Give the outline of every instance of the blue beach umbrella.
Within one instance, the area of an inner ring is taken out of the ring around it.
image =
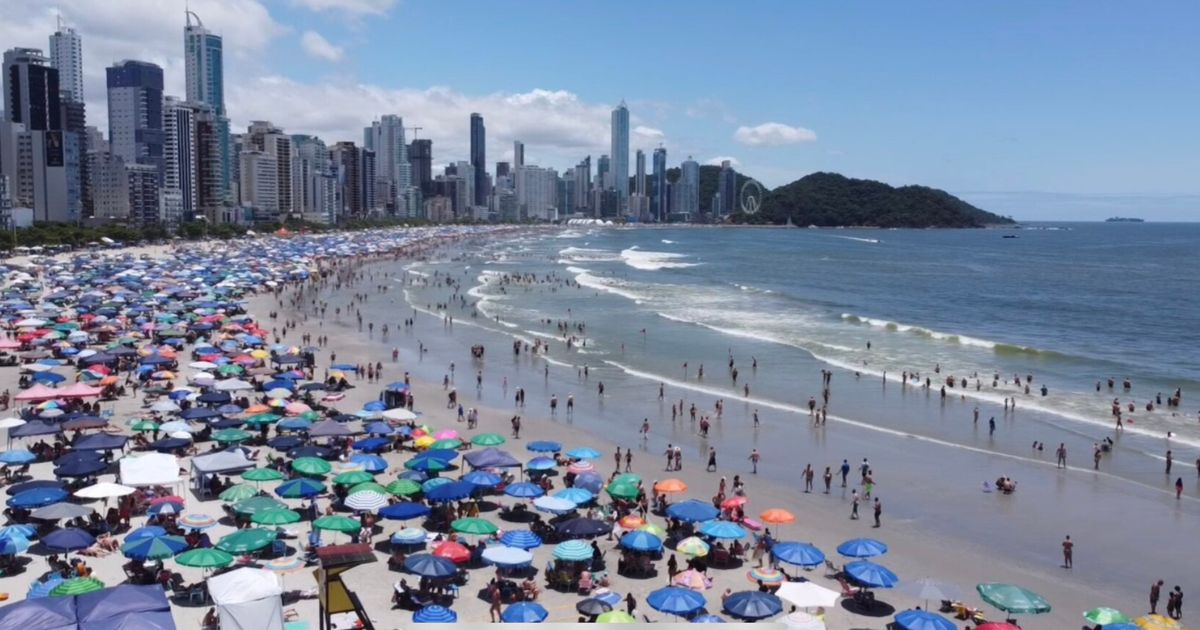
[[[592,472],[586,472],[577,476],[572,487],[584,489],[589,492],[594,496],[598,495],[604,486],[604,480],[598,473]]]
[[[0,463],[12,465],[21,465],[30,463],[36,460],[36,456],[28,450],[22,449],[14,449],[0,454]]]
[[[426,493],[438,487],[452,483],[454,483],[452,479],[441,477],[434,477],[436,478],[429,479],[421,483],[421,490]]]
[[[499,475],[485,471],[474,471],[465,475],[462,480],[481,487],[493,487],[499,484],[502,480]]]
[[[563,448],[559,442],[539,440],[528,443],[526,447],[528,451],[543,453],[551,453],[560,451]]]
[[[915,610],[909,610],[898,613],[895,617],[896,625],[903,630],[957,630],[957,626],[949,620],[939,615],[925,611]],[[1106,630],[1114,626],[1105,626]]]
[[[495,545],[485,549],[480,556],[484,562],[504,568],[513,568],[527,566],[532,563],[533,557],[529,551],[512,547],[501,545]]]
[[[529,482],[521,482],[508,485],[505,489],[503,493],[509,496],[519,498],[534,498],[542,496],[544,492],[541,487]]]
[[[723,618],[716,615],[706,614],[708,615],[700,615],[691,619],[690,623],[727,623]]]
[[[121,548],[122,552],[126,557],[137,560],[160,559],[171,557],[187,549],[189,544],[182,538],[175,536],[161,536],[159,537],[147,538],[125,543]]]
[[[690,615],[704,608],[706,604],[704,596],[695,591],[679,587],[667,587],[651,592],[646,599],[647,604],[659,612],[680,616]]]
[[[649,552],[661,551],[663,548],[663,543],[659,538],[647,532],[641,531],[636,531],[624,534],[620,540],[620,545],[624,548],[636,551]]]
[[[542,541],[539,536],[528,530],[511,530],[504,533],[500,539],[501,544],[510,547],[526,550],[532,549],[542,546]]]
[[[703,523],[699,529],[699,533],[710,538],[732,540],[745,538],[747,534],[746,530],[737,524],[729,521],[715,520]]]
[[[371,437],[359,440],[354,443],[353,448],[360,451],[369,452],[379,451],[391,444],[391,440],[384,437]]]
[[[502,612],[500,617],[502,622],[507,623],[540,623],[548,617],[548,611],[543,607],[535,602],[518,602],[511,605]]]
[[[167,535],[167,531],[163,528],[158,526],[143,526],[132,531],[126,535],[125,540],[126,544],[142,540],[159,537]]]
[[[693,499],[670,505],[667,510],[667,515],[674,519],[685,522],[701,522],[715,519],[719,514],[719,510],[708,503]]]
[[[388,467],[387,461],[376,455],[362,453],[351,456],[350,463],[361,465],[365,471],[372,473],[378,473],[386,471]]]
[[[456,613],[450,609],[442,606],[434,604],[420,609],[413,614],[413,622],[418,623],[455,623],[458,617]]]
[[[0,555],[14,555],[25,552],[32,544],[27,538],[20,536],[15,535],[7,537],[0,538]]]
[[[21,492],[7,500],[7,504],[11,507],[23,509],[29,509],[41,507],[64,501],[68,498],[67,492],[60,488],[40,488]]]
[[[392,520],[399,520],[404,521],[425,516],[431,513],[431,509],[423,504],[412,502],[399,502],[380,509],[378,514],[383,517]]]
[[[533,505],[539,511],[559,515],[574,512],[577,508],[577,504],[569,500],[557,497],[545,496],[534,498]]]
[[[406,558],[404,562],[405,569],[411,573],[425,577],[436,578],[450,577],[457,574],[457,569],[452,561],[430,554],[416,554]]]
[[[761,619],[774,616],[782,612],[783,605],[779,597],[769,593],[754,591],[743,591],[732,594],[723,602],[723,610],[733,616],[751,620]]]
[[[51,575],[44,580],[33,582],[27,592],[26,599],[36,599],[48,597],[51,591],[65,580],[57,573]]]
[[[837,547],[838,553],[843,556],[855,558],[865,558],[879,556],[887,553],[888,549],[886,544],[878,540],[867,538],[856,538],[844,542]]]
[[[286,498],[306,498],[318,495],[326,491],[324,484],[308,478],[300,477],[284,482],[273,490],[279,496]]]
[[[568,561],[580,561],[591,560],[594,554],[593,550],[589,544],[579,540],[569,540],[556,545],[553,550],[553,556],[558,559]]]
[[[77,528],[66,528],[53,531],[42,538],[42,544],[47,548],[53,551],[64,552],[87,548],[95,542],[95,538],[87,532]]]
[[[552,458],[546,457],[536,457],[528,462],[526,465],[526,469],[537,471],[550,470],[556,468],[556,463]]]
[[[437,487],[425,494],[426,498],[432,502],[447,502],[463,500],[471,496],[475,489],[474,485],[467,482],[454,482]]]
[[[810,567],[822,565],[826,558],[825,554],[811,544],[798,542],[782,542],[774,545],[771,550],[772,555],[781,562],[803,567]]]
[[[885,567],[865,560],[861,560],[846,565],[843,570],[855,581],[868,587],[877,588],[892,588],[899,582],[898,576]]]
[[[559,491],[553,494],[556,497],[566,499],[578,505],[586,504],[595,498],[593,494],[581,488],[571,487]]]
[[[0,527],[0,540],[13,537],[30,539],[36,537],[36,529],[30,525],[22,524],[11,525]]]
[[[594,448],[586,447],[581,447],[570,450],[566,453],[567,457],[574,459],[585,460],[595,459],[601,457],[601,453]]]

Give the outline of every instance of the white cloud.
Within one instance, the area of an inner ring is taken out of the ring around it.
[[[309,30],[302,35],[301,42],[302,46],[306,53],[315,58],[335,62],[340,61],[344,56],[344,52],[343,48],[334,45],[317,32]]]
[[[729,161],[732,167],[736,169],[741,167],[741,163],[737,158],[730,156],[716,156],[705,161],[705,165],[721,166],[724,161]]]
[[[637,125],[632,130],[632,136],[631,141],[636,144],[640,141],[654,143],[662,142],[666,136],[665,132],[659,129],[643,125]]]
[[[395,0],[292,0],[292,4],[316,11],[333,11],[347,13],[355,16],[370,15],[385,15],[397,1]]]
[[[733,136],[734,140],[742,144],[750,146],[774,146],[812,142],[816,140],[816,133],[806,128],[790,126],[782,123],[768,122],[753,127],[741,126],[736,130]]]

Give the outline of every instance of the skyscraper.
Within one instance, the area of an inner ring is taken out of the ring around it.
[[[611,141],[610,156],[613,182],[613,187],[618,193],[619,205],[622,210],[626,208],[629,194],[629,112],[623,100],[612,112],[611,119]]]
[[[524,144],[520,141],[514,141],[513,146],[513,155],[512,168],[515,169],[525,165],[524,156]]]
[[[653,195],[652,214],[655,221],[666,222],[669,212],[667,205],[667,187],[666,170],[667,152],[665,148],[660,146],[653,151]]]
[[[412,171],[412,185],[420,190],[424,196],[433,196],[432,157],[432,139],[415,139],[409,144],[408,155]]]
[[[595,187],[598,189],[609,189],[614,188],[613,185],[610,159],[608,155],[601,155],[597,160],[596,182]]]
[[[645,196],[647,191],[646,188],[646,164],[644,152],[639,148],[635,154],[635,187],[634,192],[641,196]]]
[[[109,132],[111,151],[122,159],[126,165],[139,164],[154,166],[157,170],[161,181],[164,169],[163,100],[163,68],[151,63],[133,60],[124,60],[106,69],[108,100]]]
[[[395,193],[388,199],[376,199],[376,202],[394,214],[407,215],[407,201],[412,184],[412,180],[403,120],[400,116],[388,114],[382,116],[369,127],[364,129],[364,148],[375,152],[376,179],[387,183],[389,190]]]
[[[7,121],[22,124],[27,131],[62,131],[59,75],[57,70],[50,66],[46,57],[38,49],[14,48],[5,52],[3,58],[3,70],[4,108]]]
[[[724,160],[721,165],[721,169],[718,180],[718,190],[719,208],[713,208],[713,214],[720,216],[728,216],[736,211],[737,198],[738,192],[736,188],[736,172],[732,167],[730,160]]]
[[[58,70],[60,91],[63,96],[72,101],[81,103],[84,101],[83,92],[82,50],[81,37],[71,28],[64,28],[60,20],[57,31],[49,37],[49,46],[51,65]]]
[[[473,203],[477,206],[486,206],[489,193],[487,189],[486,154],[486,142],[484,121],[481,115],[473,112],[470,117],[470,162],[473,169]]]
[[[292,217],[295,210],[293,203],[292,174],[291,160],[292,156],[291,136],[284,133],[281,129],[266,121],[253,121],[243,139],[243,143],[254,150],[260,151],[271,159],[275,167],[275,172],[272,178],[275,188],[273,199],[275,200],[274,209],[280,221]],[[257,190],[255,194],[262,198],[263,193]],[[246,181],[246,174],[242,173],[242,182]],[[261,160],[255,162],[257,167]],[[243,159],[242,164],[247,163]]]
[[[221,162],[219,170],[223,194],[227,197],[232,196],[232,183],[234,167],[229,130],[229,125],[225,107],[223,85],[223,44],[221,36],[209,33],[196,13],[189,11],[185,15],[186,22],[184,34],[186,101],[208,105],[217,119],[217,137]]]
[[[681,194],[679,212],[687,214],[689,218],[694,218],[699,214],[700,204],[699,164],[690,157],[681,164],[681,175],[680,179],[681,187]]]
[[[8,193],[13,207],[32,207],[36,221],[73,222],[80,218],[82,207],[78,185],[80,151],[73,134],[64,133],[63,116],[65,112],[61,102],[58,71],[50,65],[39,49],[13,48],[3,54],[2,83],[5,118],[0,127],[0,174],[8,179]]]
[[[360,170],[361,166],[360,150],[351,142],[337,142],[330,151],[331,159],[340,191],[341,207],[338,211],[339,216],[343,215],[356,217],[365,215],[363,207]]]

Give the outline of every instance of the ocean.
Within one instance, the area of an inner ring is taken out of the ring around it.
[[[805,463],[818,469],[869,458],[891,517],[958,542],[987,540],[994,549],[1023,561],[1040,562],[1067,530],[1088,536],[1096,546],[1122,546],[1124,531],[1092,526],[1098,507],[1138,515],[1139,537],[1196,547],[1186,532],[1200,504],[1200,352],[1199,224],[1043,224],[1020,230],[838,230],[723,228],[579,228],[537,230],[469,244],[445,259],[389,266],[399,294],[363,309],[366,320],[395,322],[415,311],[431,315],[403,334],[432,351],[426,356],[400,350],[405,369],[436,383],[449,376],[469,400],[510,406],[515,387],[527,389],[529,422],[561,421],[634,447],[643,418],[652,424],[651,438],[637,449],[654,458],[668,443],[680,445],[693,466],[714,446],[724,465],[749,472],[748,452],[757,447],[763,455],[762,475],[792,485]],[[1170,546],[1138,551],[1143,568],[1131,569],[1129,554],[1111,554],[1087,580],[1097,587],[1121,589],[1153,578],[1151,567],[1174,562]],[[813,428],[807,409],[810,397],[821,403],[821,370],[832,372],[828,425]],[[671,405],[682,401],[713,421],[710,436],[701,436],[686,415],[672,422]],[[1000,501],[979,489],[1002,475],[1019,481],[1022,491]],[[549,345],[545,357],[513,354],[512,342]],[[1060,443],[1068,450],[1070,471],[1055,470],[1054,453]],[[1094,471],[1092,452],[1106,437],[1115,441]],[[1121,402],[1126,429],[1117,433],[1111,409],[1114,398]],[[1184,501],[1176,502],[1172,485],[1178,475],[1185,479]],[[574,417],[561,415],[567,395],[577,399]],[[1178,387],[1184,396],[1178,410],[1164,405]],[[486,360],[472,361],[468,347],[485,345]],[[453,334],[432,322],[453,315]],[[1168,449],[1174,456],[1173,474],[1163,474]],[[559,416],[547,412],[550,397],[559,399]],[[903,372],[919,374],[917,383],[901,384]],[[1032,375],[1029,393],[1013,383]]]

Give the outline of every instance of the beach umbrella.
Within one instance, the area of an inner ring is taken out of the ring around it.
[[[578,505],[585,504],[595,499],[594,495],[590,492],[581,488],[575,487],[570,487],[554,493],[555,497],[566,499]]]
[[[586,447],[581,447],[570,450],[566,453],[567,457],[579,460],[586,460],[595,459],[601,457],[601,453],[594,448]]]
[[[496,433],[486,433],[474,436],[471,440],[472,444],[480,446],[498,446],[503,444],[507,441],[504,437]]]
[[[176,519],[176,523],[182,527],[191,529],[200,530],[206,529],[214,526],[218,524],[216,519],[206,514],[193,513],[181,516]]]
[[[292,449],[287,452],[288,457],[293,459],[308,458],[315,458],[323,461],[334,456],[333,452],[329,449],[323,447],[313,446],[302,446],[297,448]]]
[[[409,572],[423,577],[438,578],[450,577],[457,574],[457,567],[449,560],[429,554],[417,554],[407,557],[404,561],[404,567]]]
[[[957,626],[953,622],[939,615],[921,610],[906,610],[895,615],[896,625],[903,630],[957,630]]]
[[[755,591],[743,591],[734,593],[725,599],[722,607],[724,611],[733,616],[745,619],[754,620],[774,616],[782,612],[782,601],[773,594]]]
[[[393,520],[399,520],[404,521],[425,516],[431,513],[431,509],[423,504],[412,502],[399,502],[379,509],[378,513],[381,517]]]
[[[172,557],[188,548],[188,542],[181,537],[175,536],[158,536],[124,543],[121,548],[123,555],[134,560],[161,559]]]
[[[471,559],[471,550],[459,543],[451,541],[438,543],[432,550],[433,555],[450,560],[456,564],[461,564],[465,563]]]
[[[260,511],[275,509],[285,509],[288,507],[281,502],[269,496],[254,496],[233,504],[232,509],[238,514],[250,516]]]
[[[490,472],[484,471],[473,471],[463,476],[462,480],[481,487],[493,487],[501,483],[502,480],[500,476]]]
[[[48,594],[52,597],[64,597],[82,595],[98,591],[105,588],[105,583],[94,577],[79,577],[66,580],[54,587]]]
[[[637,498],[640,492],[636,484],[614,481],[606,486],[605,490],[613,497],[619,499],[631,500]]]
[[[410,496],[418,494],[422,491],[421,485],[414,481],[407,479],[400,479],[390,483],[386,486],[386,490],[391,494],[398,496]]]
[[[1098,607],[1083,613],[1083,617],[1091,623],[1103,626],[1107,628],[1112,625],[1131,623],[1131,619],[1116,609],[1105,607]]]
[[[594,553],[592,547],[583,541],[577,540],[570,540],[557,544],[553,549],[553,556],[558,559],[568,561],[580,561],[591,560]]]
[[[772,508],[760,514],[760,520],[765,523],[778,525],[785,524],[794,523],[796,519],[793,514],[786,510],[777,508]]]
[[[293,470],[301,474],[313,476],[319,476],[329,473],[332,469],[331,464],[325,460],[314,457],[302,457],[293,461],[291,465]]]
[[[739,525],[730,521],[714,520],[703,523],[699,529],[699,533],[710,538],[732,540],[745,538],[748,533]]]
[[[251,528],[241,530],[223,537],[215,545],[217,549],[233,554],[238,553],[245,553],[257,551],[271,545],[277,537],[277,531],[260,528]]]
[[[448,608],[440,605],[434,604],[422,608],[413,614],[413,622],[418,623],[440,623],[442,624],[455,623],[458,617],[456,613]]]
[[[620,474],[613,479],[614,482],[619,483],[627,483],[637,485],[642,482],[642,478],[638,475],[634,473],[627,473],[629,472]]]
[[[273,490],[278,496],[286,498],[309,498],[324,493],[326,490],[325,485],[311,479],[300,477],[284,482]]]
[[[88,459],[73,459],[53,469],[53,471],[56,477],[71,477],[76,478],[89,477],[108,469],[108,463],[102,460]]]
[[[677,573],[670,581],[671,584],[697,591],[703,591],[712,588],[712,580],[702,573],[694,569],[690,569]]]
[[[222,491],[218,497],[225,502],[236,502],[241,501],[255,497],[258,493],[258,489],[248,484],[236,484]]]
[[[231,443],[243,441],[252,437],[252,434],[247,431],[240,429],[230,428],[217,431],[212,434],[212,439],[220,443]]]
[[[26,424],[25,420],[15,417],[8,417],[0,420],[0,429],[12,429]]]
[[[76,528],[65,528],[56,530],[48,534],[41,539],[43,546],[52,551],[65,552],[88,548],[95,542],[95,538],[86,531]]]
[[[191,426],[186,422],[182,421],[170,421],[159,426],[160,430],[164,433],[186,432],[191,433],[193,430]]]
[[[295,436],[278,436],[269,439],[266,444],[277,451],[288,451],[297,448],[304,442],[302,438]]]
[[[577,506],[574,502],[558,497],[542,496],[534,499],[533,503],[534,507],[539,511],[555,514],[566,514],[576,510]]]
[[[327,515],[314,520],[312,524],[315,529],[334,531],[349,533],[358,532],[362,527],[359,521],[340,515]]]
[[[552,441],[543,441],[542,440],[529,442],[526,447],[529,451],[541,453],[554,452],[559,452],[562,448],[560,443]]]
[[[259,511],[255,513],[251,516],[251,522],[260,525],[279,526],[299,522],[302,516],[294,510],[278,508]]]
[[[597,617],[596,622],[601,624],[628,623],[638,623],[636,619],[624,611],[616,610],[612,610],[601,614]]]
[[[351,456],[350,463],[362,466],[363,470],[370,473],[378,473],[386,471],[388,467],[387,461],[383,458],[377,455],[362,453],[358,453]]]
[[[726,623],[726,621],[720,616],[709,614],[701,615],[694,617],[690,620],[690,623]]]
[[[866,538],[856,538],[844,542],[837,547],[838,553],[843,556],[855,558],[867,558],[882,555],[887,553],[888,549],[887,545],[877,540]]]
[[[652,592],[646,598],[647,605],[660,612],[680,616],[690,615],[706,607],[706,601],[703,595],[693,590],[677,587],[666,587]]]
[[[440,450],[452,450],[460,448],[462,445],[462,441],[456,438],[451,438],[447,439],[439,439],[429,446],[431,449]]]
[[[1182,624],[1175,620],[1158,614],[1150,614],[1137,618],[1133,623],[1138,627],[1144,630],[1186,630]]]
[[[504,568],[509,568],[526,566],[532,563],[533,557],[529,551],[508,546],[499,545],[489,547],[482,552],[481,556],[484,562]]]
[[[1001,583],[982,583],[977,585],[976,589],[985,602],[1002,611],[1012,614],[1040,614],[1050,612],[1051,606],[1044,598],[1033,592],[1016,585]]]
[[[137,432],[149,432],[159,430],[160,426],[158,423],[151,420],[138,420],[130,425],[130,429]]]
[[[821,618],[802,611],[796,611],[775,620],[789,630],[827,630],[827,626]]]
[[[451,467],[452,463],[440,458],[427,456],[425,457],[417,457],[404,462],[404,468],[411,470],[425,472],[439,472],[447,470]]]
[[[708,521],[716,518],[719,514],[719,510],[708,503],[693,499],[670,505],[667,509],[667,515],[671,518],[681,521],[694,523]]]
[[[618,520],[618,525],[624,529],[630,530],[634,530],[646,524],[646,521],[641,517],[634,514],[630,514],[625,516],[624,516]]]
[[[580,601],[576,605],[576,610],[582,615],[590,617],[596,617],[613,609],[612,605],[595,597],[591,597]]]
[[[774,545],[771,549],[772,555],[778,560],[785,563],[803,567],[811,567],[818,566],[824,562],[826,558],[825,554],[811,544],[798,542],[781,542]]]
[[[649,533],[657,537],[661,540],[666,538],[667,534],[666,530],[662,527],[656,524],[648,523],[636,529],[637,531]]]
[[[686,483],[678,479],[668,479],[654,483],[654,490],[662,494],[679,493],[686,492],[688,487]]]
[[[344,505],[355,512],[368,511],[374,512],[388,505],[388,497],[386,493],[372,490],[364,490],[348,495],[344,502]]]
[[[23,538],[27,539],[36,537],[37,530],[32,526],[25,524],[14,524],[0,527],[0,540],[8,538]]]
[[[417,528],[405,528],[393,534],[390,541],[394,544],[424,544],[428,538],[428,534],[424,530]]]
[[[57,572],[40,581],[35,581],[28,589],[26,599],[37,599],[49,597],[52,590],[60,584],[65,581]]]
[[[542,623],[548,616],[548,611],[538,603],[534,602],[519,602],[510,605],[500,615],[501,621],[505,623]]]
[[[68,498],[67,492],[60,488],[47,487],[28,490],[18,493],[7,500],[7,504],[11,507],[22,509],[28,509],[40,507],[64,501]]]
[[[468,482],[451,482],[453,483],[444,484],[426,492],[426,498],[431,502],[445,502],[460,501],[471,496],[476,487]]]
[[[369,481],[356,484],[347,490],[347,496],[352,496],[359,493],[370,492],[376,493],[382,495],[386,498],[389,493],[385,487],[378,483],[373,481]]]
[[[391,444],[391,440],[384,437],[373,437],[356,441],[353,446],[354,449],[366,452],[380,451]]]
[[[438,487],[452,483],[454,483],[452,479],[440,477],[435,477],[421,483],[421,490],[426,493]]]
[[[29,451],[24,449],[16,449],[0,453],[0,463],[11,465],[22,465],[36,461],[36,455]]]
[[[506,532],[501,536],[500,541],[502,545],[519,549],[526,550],[533,549],[541,546],[543,542],[539,536],[528,530],[511,530]]]
[[[57,521],[67,519],[90,516],[95,510],[91,507],[75,504],[62,502],[53,504],[36,509],[31,512],[30,516],[35,519],[49,521]]]
[[[27,551],[32,544],[28,538],[17,535],[13,535],[4,538],[0,538],[0,555],[6,556],[10,556]]]
[[[621,547],[635,551],[648,552],[654,552],[661,551],[663,547],[662,541],[655,536],[647,532],[636,531],[627,533],[621,537],[620,542]]]
[[[360,484],[364,484],[368,481],[374,481],[374,475],[363,470],[349,470],[349,472],[337,474],[334,479],[334,484],[341,486],[352,486]]]
[[[126,543],[159,537],[168,535],[164,527],[148,525],[135,529],[126,535],[125,540]]]
[[[571,463],[567,471],[576,475],[588,472],[592,472],[596,470],[595,465],[589,461],[584,460]]]
[[[133,493],[136,489],[111,482],[100,482],[81,489],[75,492],[75,496],[82,498],[95,499],[111,498],[125,496]]]
[[[752,583],[756,583],[760,582],[764,584],[773,585],[781,584],[787,580],[786,576],[778,569],[766,568],[760,568],[751,569],[747,574],[747,579]]]
[[[526,463],[526,468],[533,471],[542,471],[555,469],[557,465],[553,459],[548,457],[535,457]]]
[[[679,541],[676,544],[675,550],[681,554],[693,557],[702,557],[707,555],[710,549],[709,545],[698,537],[692,536]]]
[[[519,498],[536,498],[544,495],[544,490],[538,485],[528,482],[512,483],[505,487],[504,494],[509,496]]]
[[[609,524],[601,520],[580,517],[561,522],[555,525],[556,532],[562,536],[573,538],[588,538],[608,534],[612,529]]]
[[[270,468],[254,468],[241,473],[241,478],[248,481],[259,482],[267,482],[281,480],[285,477],[281,472]]]
[[[395,408],[391,409],[383,410],[380,415],[385,419],[403,422],[417,419],[417,415],[413,412],[403,408]]]
[[[899,582],[899,578],[891,571],[885,567],[866,560],[860,560],[846,565],[842,570],[856,582],[865,586],[875,588],[892,588]]]
[[[498,531],[498,527],[485,519],[474,517],[467,517],[454,520],[451,524],[451,529],[456,532],[475,535],[489,535]]]

